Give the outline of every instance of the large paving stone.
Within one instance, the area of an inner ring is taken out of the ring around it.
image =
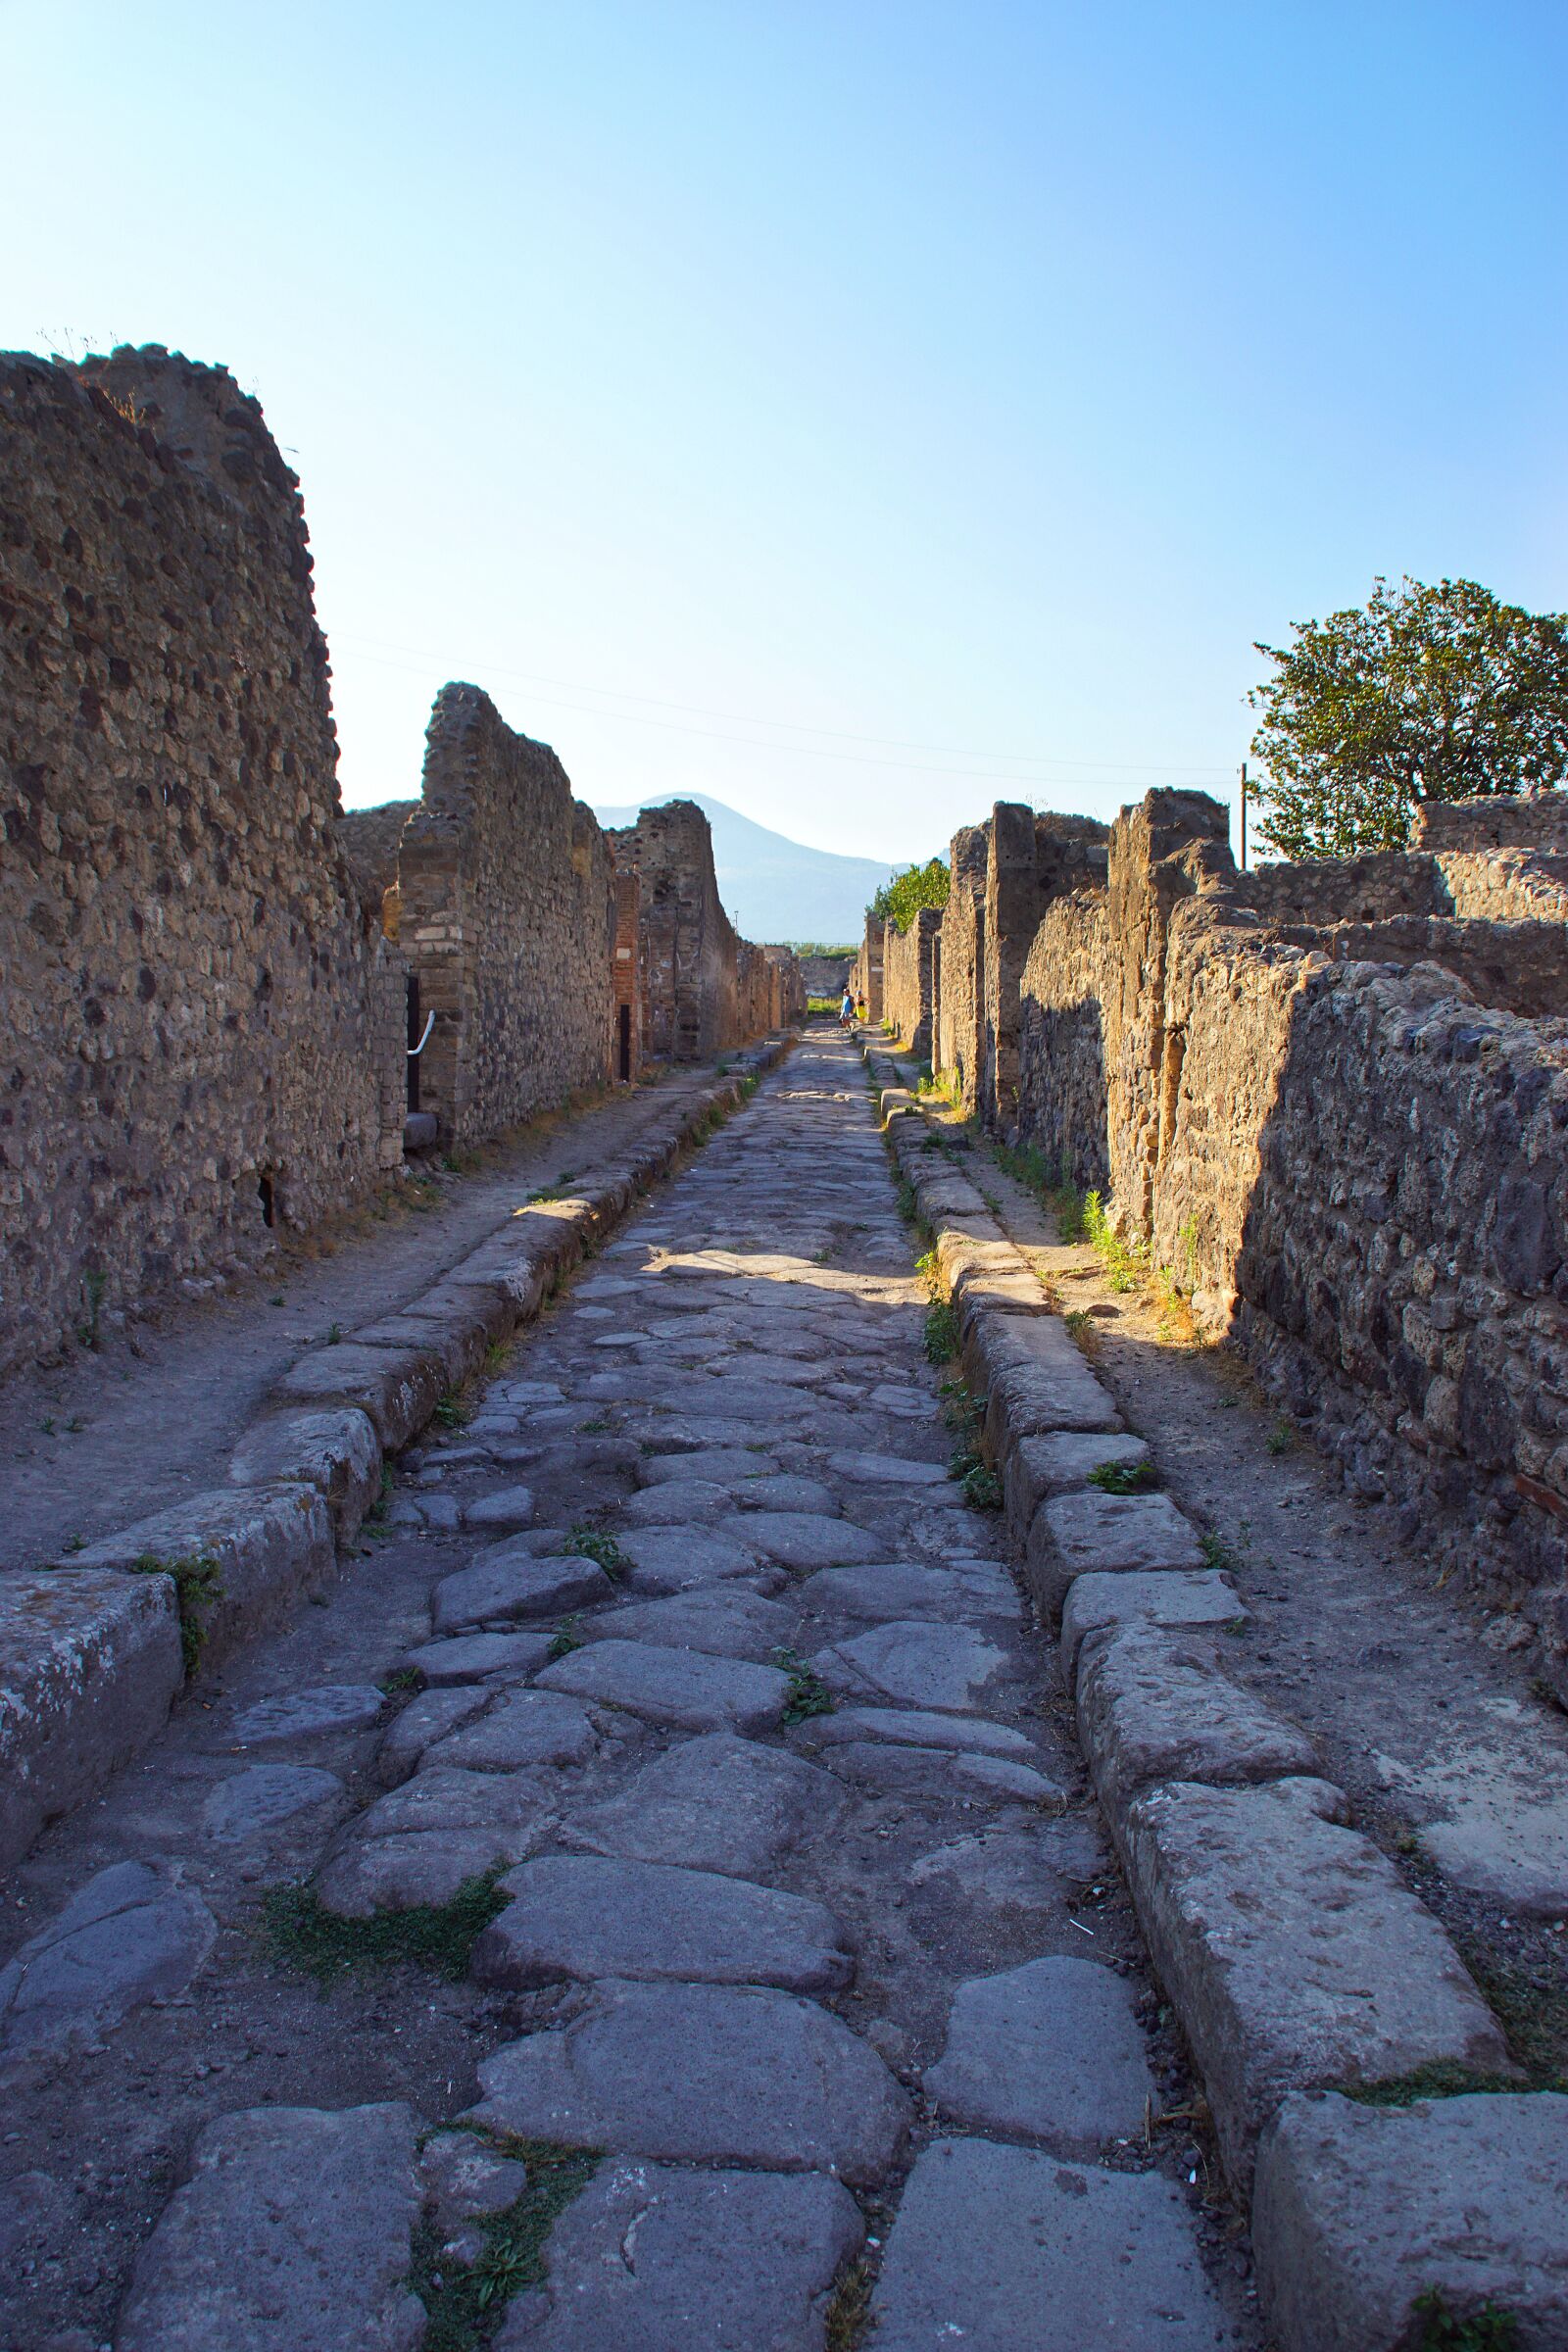
[[[534,2034],[496,2052],[478,2067],[483,2098],[469,2114],[492,2129],[611,2153],[790,2172],[830,2170],[855,2185],[881,2180],[900,2152],[908,2121],[908,2102],[879,2058],[837,2018],[805,1997],[762,1987],[631,1984],[603,1987],[593,2007],[563,2029]]]
[[[1086,1636],[1098,1628],[1136,1623],[1172,1630],[1245,1624],[1250,1613],[1223,1572],[1208,1569],[1189,1572],[1167,1571],[1082,1574],[1073,1580],[1063,1603],[1059,1649],[1069,1689],[1075,1678],[1081,1645]]]
[[[842,1565],[858,1565],[875,1561],[886,1548],[886,1543],[846,1520],[812,1513],[760,1511],[737,1514],[724,1524],[723,1533],[766,1557],[796,1571],[820,1570]]]
[[[1245,2192],[1257,2134],[1288,2091],[1398,2079],[1431,2064],[1506,2074],[1510,2064],[1502,2035],[1442,1929],[1371,1841],[1343,1825],[1343,1793],[1318,1780],[1294,1778],[1244,1789],[1173,1784],[1154,1788],[1128,1806],[1122,1836],[1128,1872],[1151,1953],[1200,2065],[1228,2171]]]
[[[382,1797],[339,1833],[314,1883],[323,1907],[341,1916],[365,1917],[379,1909],[405,1909],[450,1901],[466,1882],[490,1870],[521,1861],[541,1842],[553,1825],[552,1801],[535,1775],[468,1772],[429,1764],[402,1788]]]
[[[525,1529],[533,1518],[535,1503],[533,1490],[517,1484],[475,1498],[462,1505],[462,1519],[464,1526],[475,1531],[508,1534]]]
[[[720,1732],[685,1741],[649,1763],[618,1795],[573,1815],[564,1835],[593,1850],[743,1877],[766,1875],[805,1838],[829,1832],[844,1809],[844,1790],[831,1775],[792,1754]]]
[[[749,1544],[693,1524],[630,1530],[620,1539],[620,1548],[631,1565],[626,1580],[631,1590],[652,1595],[674,1593],[743,1576],[755,1576],[761,1565],[760,1550]]]
[[[929,1461],[882,1453],[845,1448],[833,1451],[828,1457],[828,1469],[851,1487],[862,1486],[908,1490],[945,1484],[948,1478],[947,1466]]]
[[[994,1799],[1056,1805],[1064,1801],[1067,1790],[1035,1769],[1012,1760],[932,1747],[855,1740],[822,1750],[835,1776],[883,1792],[901,1790],[958,1801],[978,1795]]]
[[[471,1771],[511,1773],[531,1766],[563,1766],[584,1762],[600,1745],[600,1738],[582,1702],[550,1690],[510,1690],[494,1697],[484,1712],[450,1732],[427,1751],[429,1763]]]
[[[48,1820],[68,1812],[101,1789],[115,1771],[148,1746],[162,1727],[184,1677],[174,1588],[167,1577],[66,1568],[0,1576],[0,1870],[18,1862]]]
[[[646,1488],[618,1507],[621,1531],[678,1525],[712,1525],[734,1513],[735,1497],[727,1487],[695,1480]]]
[[[709,2173],[624,2161],[607,2166],[554,2227],[547,2248],[548,2280],[544,2291],[515,2301],[498,2339],[498,2352],[606,2352],[612,2346],[651,2352],[820,2352],[827,2305],[839,2271],[860,2248],[865,2230],[858,2206],[843,2185],[820,2175],[785,2175],[725,2171]]]
[[[695,1732],[725,1730],[752,1734],[775,1727],[789,1693],[788,1678],[775,1668],[648,1643],[612,1640],[592,1642],[545,1669],[535,1680],[540,1687],[617,1706],[643,1719]]]
[[[732,1493],[779,1470],[775,1457],[741,1447],[663,1452],[643,1457],[638,1471],[639,1483],[644,1490],[666,1486],[712,1485]]]
[[[1068,1819],[1041,1825],[996,1827],[957,1838],[920,1857],[907,1872],[909,1918],[924,1941],[965,1969],[1002,1966],[1037,1956],[1046,1941],[1081,1941],[1065,1931],[1067,1893],[1108,1867],[1096,1834],[1085,1820]]]
[[[83,2042],[94,2042],[149,1999],[168,1999],[183,1990],[206,1957],[218,1933],[212,1915],[198,1896],[144,1863],[126,1860],[99,1871],[80,1887],[56,1918],[25,1942],[0,1973],[0,2071],[8,2072],[16,2062],[52,2055]]]
[[[208,1835],[221,1844],[241,1844],[262,1840],[276,1829],[307,1814],[324,1814],[334,1809],[344,1797],[343,1782],[334,1774],[318,1768],[284,1764],[258,1765],[229,1776],[209,1792],[202,1809],[202,1823]]]
[[[1048,1499],[1036,1514],[1026,1551],[1025,1576],[1045,1615],[1057,1617],[1073,1580],[1081,1573],[1202,1569],[1204,1562],[1196,1532],[1164,1494],[1117,1496],[1091,1490]]]
[[[793,1474],[776,1474],[741,1483],[735,1488],[733,1499],[744,1511],[792,1512],[833,1517],[838,1511],[837,1499],[831,1488],[815,1478]]]
[[[281,1406],[348,1405],[359,1408],[369,1418],[384,1451],[400,1452],[430,1417],[448,1381],[435,1348],[416,1346],[399,1349],[343,1343],[320,1348],[306,1356],[279,1380],[271,1394]]]
[[[832,1714],[809,1719],[798,1731],[801,1743],[811,1748],[827,1748],[852,1742],[876,1741],[953,1749],[968,1749],[1032,1764],[1038,1762],[1037,1750],[1023,1732],[971,1715],[962,1716],[919,1709],[851,1705],[837,1708]]]
[[[553,1635],[549,1630],[510,1634],[477,1634],[445,1638],[422,1644],[407,1654],[401,1663],[420,1676],[426,1687],[437,1688],[483,1681],[493,1677],[524,1676],[548,1661]]]
[[[550,1856],[525,1863],[501,1883],[510,1906],[483,1931],[473,1947],[472,1974],[483,1984],[522,1989],[564,1979],[673,1979],[691,1983],[771,1984],[801,1992],[842,1990],[853,1979],[854,1963],[836,1920],[820,1903],[722,1875],[618,1857]]]
[[[577,1628],[583,1641],[617,1639],[767,1662],[777,1649],[790,1645],[795,1630],[795,1613],[746,1587],[731,1583],[649,1601],[637,1602],[588,1618]]]
[[[1093,2157],[1105,2142],[1141,2133],[1153,2088],[1128,1984],[1115,1972],[1090,1961],[1053,1955],[1003,1973],[969,1980],[956,1988],[943,2058],[925,2072],[924,2084],[946,2118],[968,2131],[1042,2140],[1061,2154]]]
[[[496,1546],[483,1560],[439,1581],[432,1595],[432,1627],[437,1636],[469,1628],[554,1616],[614,1597],[614,1588],[605,1571],[591,1560],[572,1556],[537,1558],[514,1553],[511,1545]]]
[[[1054,2154],[972,2139],[941,2139],[922,2153],[909,2179],[890,2235],[872,2305],[875,2352],[930,2352],[959,2344],[968,2352],[1217,2352],[1235,2342],[1201,2270],[1192,2222],[1177,2188],[1157,2174],[1124,2174],[1069,2165]]]
[[[1084,1490],[1093,1471],[1109,1462],[1128,1469],[1149,1461],[1149,1447],[1144,1440],[1127,1434],[1059,1433],[1019,1439],[1007,1455],[1004,1477],[1005,1508],[1009,1533],[1020,1545],[1025,1544],[1039,1504],[1053,1495]]]
[[[241,1713],[233,1722],[231,1738],[236,1746],[270,1745],[360,1731],[375,1723],[386,1705],[384,1694],[374,1685],[321,1686],[262,1700]]]
[[[881,1700],[916,1708],[965,1712],[1000,1700],[1011,1670],[1008,1655],[969,1626],[897,1621],[873,1628],[818,1653],[812,1663],[828,1686],[860,1699]]]
[[[383,1788],[394,1788],[409,1778],[430,1745],[480,1713],[490,1704],[495,1692],[476,1683],[456,1683],[426,1690],[408,1702],[384,1733],[376,1751],[375,1776]]]
[[[1281,2352],[1343,2352],[1433,2341],[1414,2306],[1436,2290],[1453,2325],[1452,2342],[1484,2340],[1458,2331],[1476,2326],[1488,2304],[1512,2318],[1516,2352],[1558,2352],[1568,2341],[1568,2096],[1466,2094],[1397,2109],[1362,2105],[1336,2095],[1289,2098],[1259,2146],[1251,2220],[1260,2296]]]
[[[190,2171],[142,2250],[114,2335],[115,2352],[416,2352],[424,2337],[427,2315],[408,2284],[412,2233],[420,2203],[415,2180],[415,2119],[406,2105],[388,2103],[331,2112],[285,2106],[240,2111],[207,2126],[196,2142]]]
[[[1094,1633],[1080,1651],[1077,1695],[1080,1736],[1102,1807],[1114,1828],[1120,1824],[1130,1799],[1157,1781],[1177,1780],[1223,1784],[1250,1783],[1318,1772],[1319,1760],[1308,1738],[1250,1693],[1230,1682],[1191,1641],[1154,1628],[1126,1626]]]
[[[816,1615],[839,1615],[874,1619],[945,1618],[1016,1620],[1020,1613],[1020,1599],[1009,1579],[999,1569],[936,1568],[904,1562],[889,1562],[871,1566],[827,1569],[807,1579],[794,1595],[800,1607]]]

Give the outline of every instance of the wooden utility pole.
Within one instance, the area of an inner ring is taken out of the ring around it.
[[[1243,871],[1247,870],[1247,819],[1248,798],[1248,765],[1245,760],[1241,763],[1240,778],[1240,864]]]

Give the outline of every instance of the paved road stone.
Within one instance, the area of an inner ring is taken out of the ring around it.
[[[323,1686],[316,1689],[270,1698],[243,1711],[232,1726],[232,1742],[240,1747],[275,1744],[364,1729],[377,1720],[385,1705],[384,1695],[375,1686]]]
[[[469,1628],[557,1615],[613,1597],[614,1589],[605,1571],[589,1559],[576,1557],[537,1558],[517,1554],[511,1545],[494,1547],[486,1559],[441,1580],[432,1596],[432,1627],[436,1635],[461,1632]]]
[[[629,1530],[621,1540],[621,1549],[631,1565],[625,1580],[632,1591],[651,1595],[669,1594],[738,1577],[756,1577],[763,1564],[758,1548],[695,1524]]]
[[[547,1662],[553,1636],[548,1632],[481,1634],[452,1637],[425,1643],[409,1652],[402,1663],[432,1687],[482,1681],[490,1677],[524,1676]]]
[[[841,1990],[853,1980],[854,1964],[838,1923],[820,1903],[718,1874],[621,1858],[550,1856],[526,1863],[500,1883],[510,1906],[479,1935],[470,1966],[479,1983],[522,1989],[564,1978],[674,1979],[692,1983],[775,1984],[796,1992]]]
[[[195,1893],[178,1886],[167,1873],[133,1860],[101,1869],[73,1896],[57,1917],[29,1939],[0,1973],[0,2080],[11,2065],[96,2041],[134,2009],[151,2000],[171,1998],[183,1991],[212,1947],[217,1931],[211,1912]]]
[[[387,2103],[331,2113],[304,2108],[259,2108],[222,2117],[200,2134],[189,2180],[175,2193],[143,2250],[115,2332],[115,2352],[418,2352],[427,2315],[408,2284],[412,2232],[420,2205],[414,2171],[416,2123],[407,2106]]]
[[[769,1663],[775,1651],[792,1643],[796,1613],[746,1587],[732,1583],[655,1600],[638,1602],[584,1618],[577,1629],[582,1640],[617,1639]]]
[[[647,1720],[696,1732],[718,1730],[760,1732],[776,1727],[789,1694],[789,1679],[775,1668],[640,1642],[612,1640],[594,1642],[549,1666],[535,1679],[538,1686],[620,1707]]]
[[[881,1699],[916,1708],[967,1711],[995,1702],[1003,1695],[1002,1687],[1015,1672],[1008,1654],[967,1627],[896,1620],[859,1634],[819,1653],[811,1662],[829,1685],[858,1697]]]
[[[865,2228],[853,2197],[840,2183],[818,2174],[788,2175],[728,2171],[705,2172],[623,2161],[608,2165],[556,2225],[547,2249],[546,2288],[514,2303],[498,2340],[498,2352],[607,2352],[614,2345],[637,2352],[821,2352],[826,2308],[837,2275],[861,2247]]]
[[[1219,2352],[1234,2341],[1200,2264],[1191,2219],[1175,2186],[1157,2174],[1126,2174],[1073,2166],[1044,2151],[952,2138],[938,2140],[921,2155],[905,2190],[873,2299],[875,2352]]]
[[[799,1736],[807,1746],[825,1747],[868,1740],[971,1750],[1037,1764],[1037,1750],[1026,1735],[1012,1727],[970,1715],[959,1716],[922,1709],[851,1705],[803,1724]]]
[[[494,1696],[483,1713],[448,1733],[426,1752],[430,1763],[473,1771],[506,1773],[533,1766],[580,1764],[600,1746],[600,1736],[586,1708],[579,1701],[547,1690],[513,1690]]]
[[[684,1741],[645,1767],[617,1797],[572,1813],[565,1833],[572,1840],[600,1851],[744,1877],[764,1876],[806,1838],[830,1833],[845,1808],[844,1791],[833,1776],[792,1754],[723,1733]]]
[[[1111,1970],[1085,1960],[1048,1956],[1004,1973],[966,1981],[956,1991],[943,2058],[925,2072],[925,2086],[947,2119],[976,2132],[1042,2140],[1061,2154],[1093,2157],[1107,2140],[1130,2140],[1142,2131],[1153,2088],[1128,1984]]]
[[[203,1805],[202,1820],[208,1835],[221,1844],[241,1844],[265,1838],[274,1830],[304,1814],[331,1809],[344,1798],[344,1784],[335,1774],[314,1767],[275,1764],[258,1765],[230,1776],[210,1792]]]
[[[794,1570],[807,1571],[875,1560],[884,1547],[879,1540],[846,1520],[806,1512],[758,1510],[741,1513],[726,1523],[725,1532],[764,1556]]]
[[[854,2185],[875,2183],[895,2162],[907,2127],[909,2102],[879,2057],[833,2014],[801,1996],[766,1988],[634,1984],[604,1987],[595,2005],[564,2029],[538,2033],[497,2051],[478,2068],[483,2096],[470,2115],[492,2129],[622,2154],[791,2172],[830,2170]]]

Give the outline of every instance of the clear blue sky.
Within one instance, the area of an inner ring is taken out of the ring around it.
[[[612,804],[694,788],[817,845],[897,858],[924,855],[1002,797],[1104,814],[1178,770],[1226,794],[1250,733],[1250,640],[1367,594],[1374,572],[1469,573],[1529,606],[1568,606],[1564,435],[1568,11],[1559,0],[606,0],[292,1],[244,10],[179,0],[0,0],[8,221],[0,271],[0,344],[71,351],[153,339],[233,368],[301,472],[333,667],[348,803],[415,793],[429,699],[449,675],[487,684],[513,724],[557,744],[583,798]]]

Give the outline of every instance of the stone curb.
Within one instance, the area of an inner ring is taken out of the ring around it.
[[[1061,1618],[1061,1662],[1086,1758],[1155,1967],[1198,2062],[1232,2182],[1247,2201],[1260,2145],[1264,2155],[1252,2224],[1265,2315],[1294,2352],[1319,2343],[1307,2281],[1335,2270],[1345,2350],[1400,2341],[1416,2296],[1454,2271],[1436,2191],[1460,2104],[1498,2114],[1499,2146],[1512,2148],[1547,2092],[1428,2101],[1398,2110],[1397,2128],[1336,2094],[1435,2067],[1492,2080],[1513,2072],[1501,2033],[1445,1932],[1374,1844],[1350,1826],[1345,1794],[1319,1779],[1311,1742],[1221,1671],[1224,1639],[1248,1614],[1221,1572],[1205,1566],[1196,1532],[1166,1494],[1109,1496],[1087,1484],[1100,1459],[1140,1460],[1147,1452],[1046,1303],[1025,1254],[1004,1236],[974,1185],[927,1149],[919,1107],[896,1099],[904,1074],[885,1052],[866,1046],[891,1152],[924,1221],[957,1319],[963,1375],[984,1402],[984,1447],[1003,1480],[1009,1529],[1043,1617]],[[1538,2158],[1535,2204],[1510,2238],[1505,2162],[1500,2161],[1488,2273],[1504,2277],[1527,2342],[1553,2342],[1568,2278],[1568,2147]],[[1378,2208],[1375,2263],[1361,2257],[1367,2220],[1355,2197],[1309,2201],[1287,2177],[1309,2098],[1399,2148]]]
[[[44,1826],[88,1799],[157,1736],[184,1680],[178,1587],[204,1662],[218,1661],[286,1621],[305,1596],[324,1591],[380,1489],[384,1458],[412,1442],[445,1393],[474,1374],[492,1344],[509,1340],[591,1247],[610,1233],[712,1112],[734,1110],[744,1100],[744,1081],[777,1064],[794,1040],[791,1033],[726,1055],[726,1075],[701,1088],[569,1200],[532,1203],[398,1311],[305,1356],[281,1378],[232,1452],[228,1487],[193,1496],[41,1569],[0,1579],[0,1871],[19,1860]],[[180,1577],[140,1571],[140,1562],[177,1563]]]

